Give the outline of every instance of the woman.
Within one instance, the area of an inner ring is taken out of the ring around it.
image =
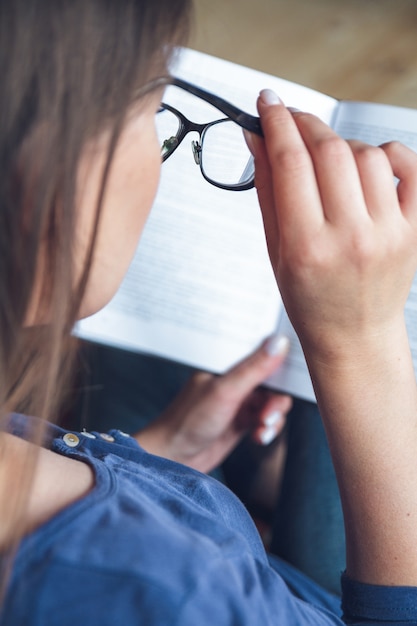
[[[161,156],[153,122],[162,96],[162,80],[173,45],[183,39],[189,8],[186,0],[53,0],[1,0],[1,184],[1,347],[3,422],[0,482],[1,546],[4,588],[1,624],[340,624],[341,620],[333,600],[280,561],[269,562],[253,524],[241,504],[220,484],[180,463],[195,439],[195,411],[181,444],[167,437],[167,422],[147,443],[167,459],[144,452],[134,439],[116,430],[105,436],[68,432],[51,425],[44,428],[30,414],[53,419],[68,385],[69,333],[75,319],[101,308],[115,292],[127,268],[151,206],[158,182]],[[355,622],[417,621],[416,448],[417,393],[402,311],[417,263],[417,157],[401,145],[392,144],[376,149],[355,142],[345,143],[315,117],[287,110],[275,94],[265,90],[257,101],[265,139],[248,135],[256,166],[256,181],[272,264],[288,311],[303,344],[331,448],[344,507],[347,545],[347,569],[343,579],[345,618]],[[204,469],[237,440],[235,415],[244,399],[284,358],[286,341],[271,339],[223,379],[205,385],[193,404],[214,410],[213,429],[199,431],[191,465]],[[277,398],[284,413],[289,399]]]

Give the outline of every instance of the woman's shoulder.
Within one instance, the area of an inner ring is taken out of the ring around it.
[[[254,524],[240,501],[223,485],[215,479],[185,466],[147,453],[129,436],[116,430],[105,433],[79,433],[50,426],[47,440],[48,448],[41,452],[40,486],[34,490],[34,507],[47,499],[55,509],[52,515],[46,516],[31,534],[24,540],[20,549],[18,563],[25,569],[33,555],[45,560],[58,556],[60,560],[126,570],[140,575],[166,567],[167,560],[188,562],[189,570],[199,567],[200,559],[226,557],[247,552],[253,557],[266,562],[266,555]],[[140,554],[140,558],[132,558],[132,547]],[[69,494],[67,506],[63,500]]]
[[[179,464],[148,454],[122,432],[112,430],[109,434],[68,432],[55,427],[49,427],[49,449],[45,451],[52,477],[54,463],[73,464],[83,461],[94,473],[94,486],[84,495],[59,511],[25,538],[16,557],[9,597],[12,612],[26,610],[13,604],[13,598],[20,597],[16,590],[25,585],[25,603],[36,614],[58,610],[60,604],[73,621],[80,611],[88,611],[100,597],[100,607],[105,607],[106,615],[111,615],[110,598],[119,606],[127,604],[149,615],[149,623],[169,623],[189,595],[201,594],[200,584],[204,579],[209,588],[220,579],[213,569],[228,570],[220,564],[244,563],[251,569],[255,560],[268,565],[260,539],[245,509],[230,491],[216,480]],[[72,480],[72,468],[67,467],[67,475],[61,473],[58,483]],[[74,606],[68,606],[71,595],[74,599]]]

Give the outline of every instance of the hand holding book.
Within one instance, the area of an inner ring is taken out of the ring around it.
[[[256,443],[266,445],[278,436],[284,427],[286,415],[292,404],[291,398],[286,395],[277,394],[258,387],[267,376],[282,365],[288,350],[288,342],[286,338],[273,335],[244,360],[220,377],[202,372],[195,374],[181,392],[159,418],[134,435],[140,445],[149,452],[187,465],[202,472],[208,472],[217,467],[236,446],[245,435],[249,435]]]

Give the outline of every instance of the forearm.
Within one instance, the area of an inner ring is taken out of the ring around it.
[[[312,354],[307,356],[339,483],[345,519],[347,551],[347,573],[351,577],[364,582],[389,585],[417,585],[417,394],[416,383],[404,324],[398,323],[382,336],[368,333],[363,337],[353,338],[347,349],[327,361]]]
[[[291,115],[273,95],[264,92],[258,102],[265,139],[255,142],[256,181],[265,227],[270,258],[289,316],[301,339],[314,384],[340,486],[346,526],[348,575],[360,581],[377,584],[417,586],[417,390],[403,316],[404,306],[417,268],[417,155],[396,142],[376,148],[356,141],[345,142],[314,116],[298,113]]]

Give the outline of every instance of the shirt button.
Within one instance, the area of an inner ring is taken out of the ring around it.
[[[114,437],[110,435],[107,433],[100,433],[100,437],[104,440],[110,443],[111,443],[115,441]]]
[[[79,438],[76,434],[72,433],[68,433],[63,436],[63,440],[68,447],[72,447],[73,448],[78,446],[80,442]]]
[[[82,435],[88,438],[92,439],[96,439],[96,436],[93,434],[84,430],[82,431]]]
[[[118,430],[120,436],[127,438],[130,438],[130,435],[129,434],[119,430],[119,432]]]

